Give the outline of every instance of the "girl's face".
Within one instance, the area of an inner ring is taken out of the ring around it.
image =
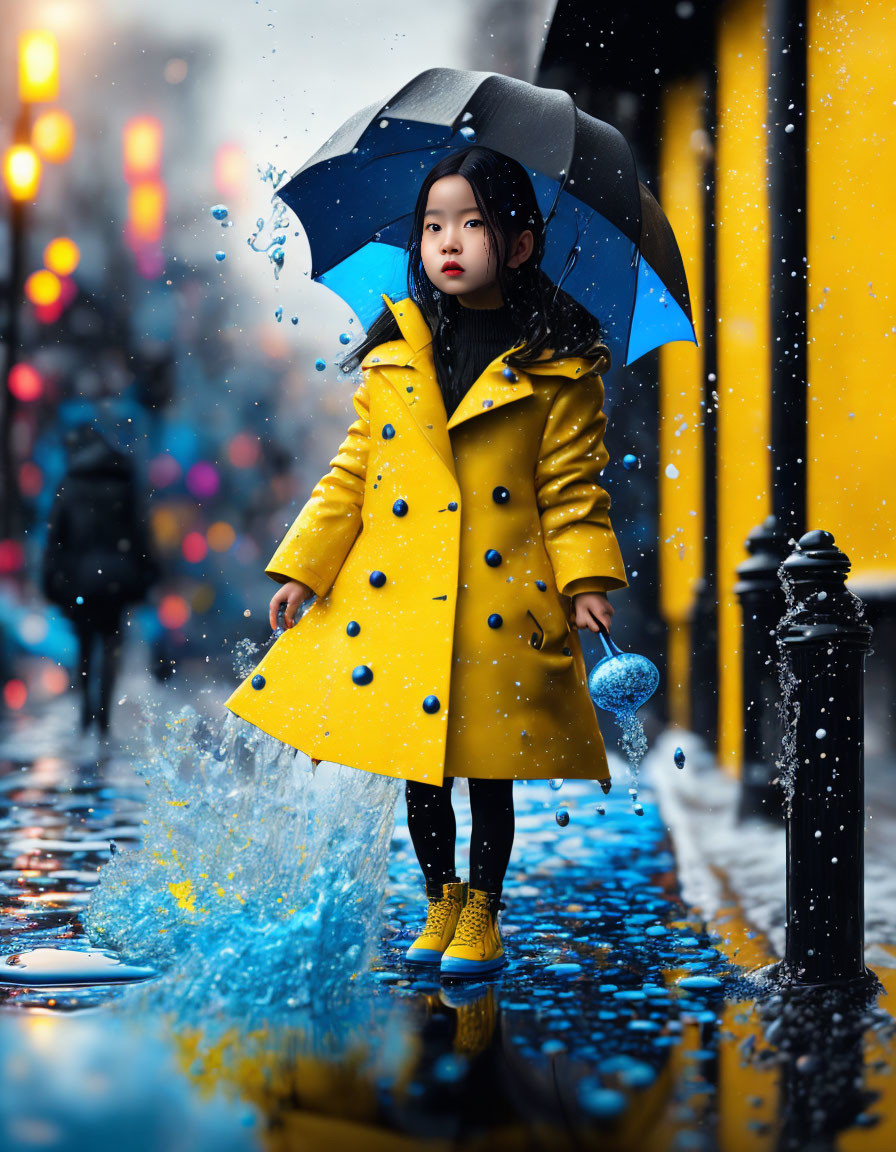
[[[446,294],[455,296],[468,307],[500,307],[503,302],[497,281],[498,267],[496,256],[492,253],[487,232],[469,182],[457,173],[439,179],[432,186],[428,195],[421,241],[421,258],[426,275],[435,287]],[[534,237],[529,229],[514,240],[507,262],[508,267],[516,267],[531,255]]]

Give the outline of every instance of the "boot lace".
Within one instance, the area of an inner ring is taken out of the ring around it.
[[[479,942],[487,930],[492,918],[487,905],[473,902],[468,902],[462,911],[455,933],[455,942],[472,946]]]
[[[430,897],[426,924],[423,935],[433,935],[440,937],[453,907],[454,901],[449,897]]]

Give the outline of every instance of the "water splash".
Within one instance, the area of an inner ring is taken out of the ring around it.
[[[278,197],[273,198],[268,218],[260,217],[256,220],[256,228],[247,241],[250,248],[257,252],[267,255],[273,268],[275,279],[279,279],[279,275],[285,261],[285,246],[289,222],[287,205]],[[264,168],[258,167],[262,182],[270,183],[273,189],[277,188],[286,174],[286,170],[279,170],[271,163]]]
[[[135,765],[148,790],[141,848],[118,851],[102,871],[87,912],[86,927],[94,943],[116,950],[133,963],[148,963],[165,971],[153,994],[169,1004],[175,991],[179,1006],[207,1013],[217,1005],[256,1007],[278,1002],[296,1008],[340,998],[374,957],[381,928],[380,917],[398,788],[394,779],[322,762],[315,770],[308,758],[230,713],[212,723],[187,706],[174,715],[148,709]],[[243,640],[236,659],[246,663],[255,645]]]

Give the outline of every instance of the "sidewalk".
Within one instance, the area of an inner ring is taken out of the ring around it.
[[[654,743],[644,760],[643,770],[653,779],[663,820],[673,840],[682,894],[687,903],[711,921],[734,894],[747,920],[764,934],[778,959],[784,956],[786,927],[785,884],[786,867],[785,828],[757,818],[738,824],[736,816],[740,782],[716,764],[701,738],[686,730],[667,729]],[[865,963],[871,968],[896,966],[896,871],[893,867],[893,846],[896,842],[896,800],[893,793],[896,766],[878,758],[867,762],[865,774]],[[672,759],[677,745],[686,753],[685,769],[677,770]]]

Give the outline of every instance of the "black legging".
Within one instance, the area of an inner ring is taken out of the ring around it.
[[[111,627],[115,621],[111,618],[98,630],[93,623],[77,623],[76,628],[79,647],[79,659],[78,678],[81,695],[81,727],[85,732],[95,718],[101,732],[109,732],[112,697],[121,659],[122,639],[120,627]],[[95,644],[100,646],[99,668],[96,661]]]
[[[513,779],[469,779],[472,826],[470,850],[470,887],[482,890],[501,892],[513,844],[515,828],[512,787]],[[456,821],[451,799],[454,777],[446,777],[444,787],[409,781],[405,784],[409,831],[429,892],[441,894],[442,884],[457,879],[455,868]]]

